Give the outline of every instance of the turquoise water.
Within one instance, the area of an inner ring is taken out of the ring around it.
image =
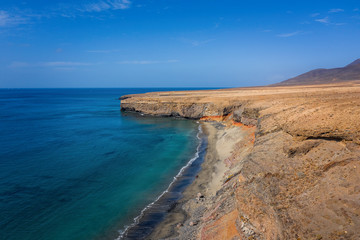
[[[198,129],[197,123],[189,120],[142,117],[138,115],[125,115],[120,112],[118,97],[127,94],[154,91],[154,89],[1,89],[0,97],[0,239],[78,239],[114,239],[125,226],[131,224],[145,206],[154,201],[168,186],[180,169],[195,155],[199,141],[197,137]]]

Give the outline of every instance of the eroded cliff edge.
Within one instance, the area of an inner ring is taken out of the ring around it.
[[[254,139],[249,136],[247,143],[239,143],[233,150],[230,158],[225,160],[229,171],[223,176],[223,184],[214,197],[206,203],[206,208],[194,227],[196,238],[205,239],[360,239],[360,231],[360,82],[353,82],[344,84],[333,84],[317,86],[248,88],[205,91],[162,92],[126,96],[122,97],[121,105],[122,111],[134,111],[151,115],[180,117],[220,121],[227,125],[235,124],[243,128],[252,129],[255,133]],[[247,144],[247,148],[242,148],[243,144]]]

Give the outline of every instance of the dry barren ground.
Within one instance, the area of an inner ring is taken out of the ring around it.
[[[204,204],[206,209],[196,225],[193,238],[204,239],[250,239],[360,239],[360,84],[360,80],[346,83],[308,86],[243,88],[205,91],[162,92],[126,96],[122,97],[121,107],[125,111],[135,111],[153,115],[181,117],[220,121],[227,125],[237,125],[245,131],[255,131],[255,138],[249,137],[246,144],[241,137],[231,152],[231,157],[223,160],[229,170],[233,174],[222,176],[223,184],[216,194]],[[246,151],[241,146],[247,144]]]

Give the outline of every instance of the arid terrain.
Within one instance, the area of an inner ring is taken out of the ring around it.
[[[360,80],[322,85],[262,87],[201,91],[162,92],[123,96],[121,106],[123,111],[133,111],[151,115],[200,119],[204,122],[220,122],[222,126],[203,124],[209,133],[209,152],[204,164],[204,171],[200,172],[199,177],[188,189],[194,189],[189,196],[189,190],[183,194],[187,200],[181,204],[187,218],[179,222],[169,219],[167,225],[168,229],[163,231],[156,230],[152,238],[191,239],[360,239]],[[208,159],[212,159],[211,165],[207,164]],[[201,191],[198,197],[195,191]]]
[[[355,80],[358,80],[360,76],[360,59],[358,59],[343,67],[327,69],[324,68],[316,69],[310,71],[295,77],[273,85],[277,86],[303,85],[314,84],[322,84],[337,83]]]

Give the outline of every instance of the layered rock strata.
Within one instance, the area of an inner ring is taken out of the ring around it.
[[[360,239],[360,82],[350,82],[342,84],[292,87],[269,87],[247,88],[203,91],[164,92],[133,95],[122,97],[121,105],[122,111],[133,111],[151,115],[181,117],[196,119],[221,121],[224,125],[231,126],[236,125],[249,133],[246,137],[239,137],[239,141],[233,148],[229,158],[223,160],[229,170],[220,178],[223,183],[216,193],[204,203],[205,207],[198,218],[191,236],[198,239]],[[180,227],[178,238],[182,238]]]

